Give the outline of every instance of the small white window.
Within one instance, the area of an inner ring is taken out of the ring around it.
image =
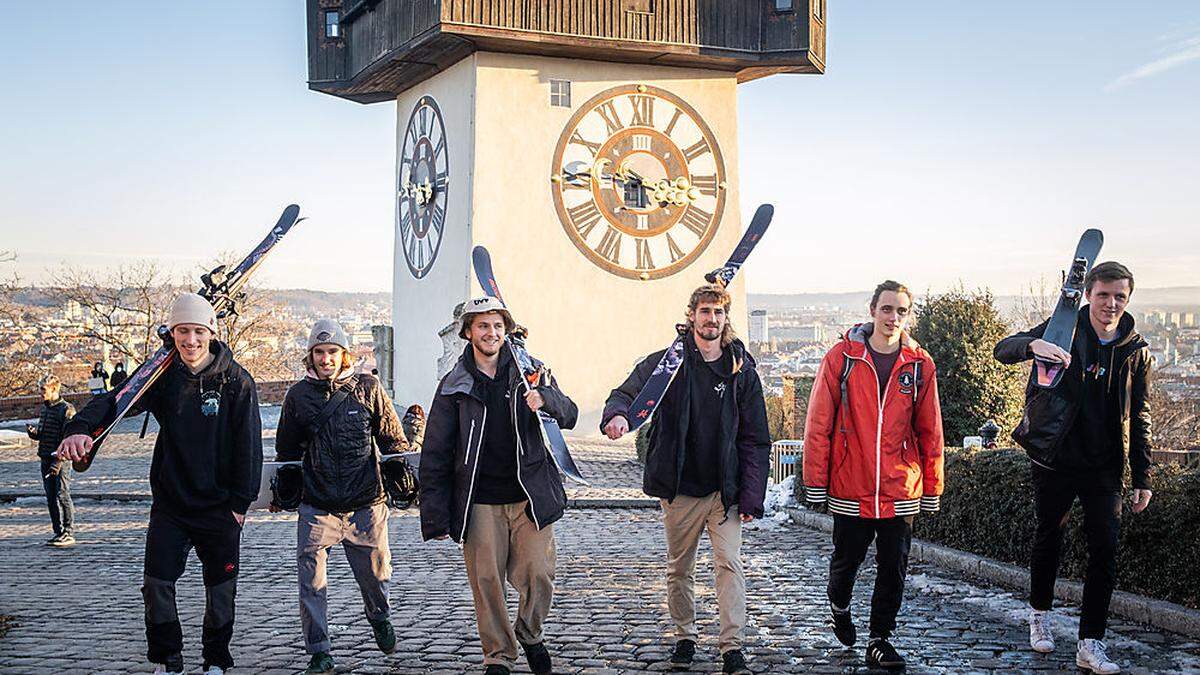
[[[325,37],[331,39],[341,37],[340,32],[340,11],[324,11],[325,29]]]
[[[558,80],[552,79],[550,82],[550,105],[556,107],[571,108],[571,82],[567,80]]]
[[[794,10],[794,0],[775,0],[774,4],[775,6],[775,10],[779,12],[788,12]]]

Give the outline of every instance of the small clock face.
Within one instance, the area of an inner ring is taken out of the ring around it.
[[[423,96],[416,104],[410,117],[400,149],[397,203],[397,218],[398,234],[410,272],[417,279],[423,278],[434,265],[444,234],[449,180],[449,170],[446,133],[442,115],[436,102],[431,96]]]
[[[609,89],[592,98],[575,113],[562,132],[551,167],[552,197],[566,234],[585,257],[607,271],[620,276],[645,280],[666,277],[683,269],[700,256],[716,234],[725,202],[725,171],[721,151],[711,130],[691,105],[666,90],[644,85],[627,85]]]

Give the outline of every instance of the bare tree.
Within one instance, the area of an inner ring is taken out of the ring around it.
[[[1050,316],[1057,304],[1059,295],[1059,288],[1048,281],[1043,274],[1022,289],[1016,300],[1012,316],[1007,317],[1012,325],[1022,329],[1039,323]]]
[[[1151,398],[1151,409],[1153,417],[1153,433],[1156,448],[1173,450],[1189,450],[1200,446],[1200,400],[1192,398],[1174,398],[1158,387],[1153,387]]]
[[[16,296],[23,288],[17,275],[12,273],[0,277],[0,322],[10,330],[9,338],[0,349],[0,397],[31,395],[38,379],[43,373],[42,365],[31,349],[27,337],[22,334],[30,311],[17,301]],[[11,262],[17,258],[13,251],[0,251],[0,262]]]

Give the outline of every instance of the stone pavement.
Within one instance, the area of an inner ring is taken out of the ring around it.
[[[36,498],[0,505],[0,614],[14,615],[16,625],[0,642],[0,674],[150,672],[145,663],[140,587],[142,553],[149,503],[81,500],[77,505],[79,546],[65,551],[40,546],[50,534],[43,502]],[[572,509],[556,527],[559,557],[555,604],[545,630],[558,673],[662,672],[673,640],[664,600],[664,542],[657,509]],[[394,568],[392,606],[400,647],[389,657],[375,651],[348,565],[340,552],[330,555],[330,614],[335,656],[344,673],[478,673],[481,658],[460,551],[450,542],[421,543],[416,511],[394,511],[390,529]],[[830,544],[827,535],[775,519],[746,528],[743,558],[747,575],[749,619],[745,646],[760,673],[863,672],[862,650],[842,650],[826,628],[824,590]],[[1073,672],[1072,636],[1078,620],[1067,611],[1059,631],[1060,652],[1050,657],[1029,652],[1021,600],[1004,591],[964,581],[927,565],[913,564],[896,645],[910,661],[909,672]],[[240,673],[297,673],[305,666],[295,589],[295,515],[254,512],[244,530],[234,651]],[[1132,624],[1115,624],[1109,641],[1115,656],[1133,672],[1200,672],[1200,644]],[[574,493],[585,498],[640,495],[638,468],[630,445],[576,441],[577,458],[595,485]],[[123,485],[122,491],[143,491],[148,457],[142,443],[116,444],[76,485]],[[704,543],[697,571],[697,601],[702,635],[697,671],[719,671],[710,549]],[[199,667],[199,637],[203,598],[198,562],[193,558],[178,590],[189,666]],[[0,485],[29,489],[31,463],[23,457],[1,456]],[[863,633],[873,573],[865,566],[853,606]]]

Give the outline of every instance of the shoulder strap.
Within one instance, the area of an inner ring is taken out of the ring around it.
[[[350,387],[339,387],[325,404],[319,413],[311,420],[307,426],[307,430],[310,437],[315,437],[323,427],[327,423],[348,397]]]
[[[847,384],[849,376],[856,360],[848,355],[844,355],[844,362],[843,369],[840,380],[841,403],[845,406],[848,392],[848,388]]]

